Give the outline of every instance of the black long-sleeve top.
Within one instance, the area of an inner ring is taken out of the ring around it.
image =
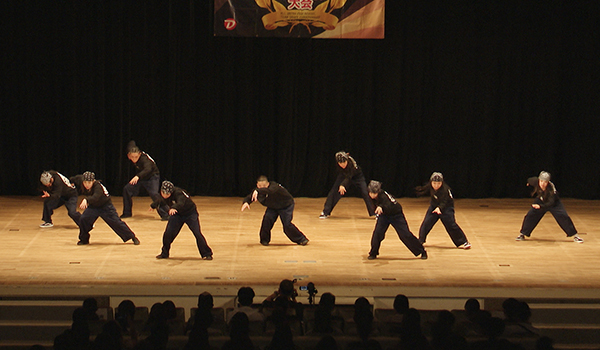
[[[173,193],[166,199],[161,197],[150,205],[154,209],[158,208],[162,203],[166,204],[169,208],[174,209],[181,215],[188,215],[193,213],[197,211],[197,207],[191,198],[184,189],[178,187],[174,187]]]
[[[152,176],[160,173],[158,168],[154,160],[145,152],[141,152],[140,157],[136,163],[133,163],[136,169],[136,175],[142,180],[148,180]]]
[[[430,195],[430,205],[435,208],[439,208],[443,212],[445,208],[454,207],[454,202],[450,187],[444,181],[441,187],[437,191],[433,189],[430,181],[427,185],[418,188],[417,195],[426,195],[428,191]]]
[[[47,171],[52,175],[53,181],[51,186],[45,186],[40,183],[40,190],[48,192],[51,198],[59,198],[61,197],[66,198],[76,196],[78,195],[74,184],[72,184],[68,178],[58,172],[53,170]]]
[[[362,171],[361,169],[353,158],[349,156],[348,159],[348,163],[345,169],[338,166],[340,173],[344,176],[344,180],[342,181],[341,186],[347,187],[351,185],[352,181],[353,178],[359,175],[362,175]]]
[[[374,202],[375,207],[381,207],[383,211],[383,215],[392,216],[397,214],[402,213],[402,208],[401,206],[392,195],[384,191],[378,193],[377,198],[373,199],[373,204]]]
[[[539,204],[541,208],[547,209],[553,207],[558,199],[558,194],[555,187],[553,183],[549,181],[545,191],[542,190],[539,186],[539,181],[538,177],[530,177],[527,182],[529,187],[530,186],[534,189],[532,195],[536,198],[534,202],[535,204]]]
[[[258,200],[262,205],[274,210],[282,209],[294,204],[294,200],[290,193],[281,185],[276,182],[270,181],[268,187],[264,188],[255,188],[258,192]],[[252,201],[252,192],[244,198],[243,202],[250,204]]]
[[[78,192],[82,195],[84,195],[89,207],[93,207],[98,208],[103,206],[108,203],[112,203],[109,192],[103,184],[98,180],[94,180],[92,187],[88,191],[83,185],[83,175],[77,175],[70,178],[71,182],[72,182],[76,185]]]

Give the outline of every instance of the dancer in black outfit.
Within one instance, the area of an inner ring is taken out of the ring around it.
[[[551,176],[549,172],[541,171],[538,177],[530,177],[527,185],[533,188],[532,196],[536,198],[530,209],[524,218],[519,236],[515,239],[522,242],[526,237],[530,237],[531,233],[548,210],[553,215],[559,225],[567,235],[567,237],[573,237],[575,243],[584,243],[583,239],[578,236],[577,231],[573,223],[559,197],[556,189],[554,185],[550,180]]]
[[[160,179],[160,172],[154,160],[147,153],[142,151],[136,146],[135,141],[131,140],[127,146],[127,157],[133,164],[136,170],[136,175],[123,187],[123,212],[120,218],[128,218],[132,216],[133,196],[137,196],[142,186],[144,187],[154,202],[160,201],[159,189]],[[165,204],[157,208],[158,213],[164,221],[169,220],[168,208]]]
[[[393,196],[382,190],[380,182],[372,180],[368,186],[369,195],[374,204],[377,221],[372,235],[371,244],[371,248],[368,258],[369,260],[376,259],[379,254],[379,250],[381,243],[385,238],[385,234],[389,226],[392,225],[396,231],[400,239],[411,252],[416,256],[421,255],[421,259],[427,259],[427,252],[421,243],[410,231],[401,206]]]
[[[241,211],[250,208],[250,204],[258,200],[266,209],[263,218],[260,230],[260,244],[268,246],[271,239],[271,229],[279,216],[283,225],[283,230],[286,235],[291,241],[300,245],[306,245],[309,241],[306,237],[292,222],[295,203],[293,198],[287,190],[281,185],[273,181],[269,182],[267,176],[260,176],[257,181],[256,189],[243,200]]]
[[[49,170],[42,173],[40,178],[40,182],[42,185],[42,198],[45,198],[44,203],[42,220],[44,221],[39,227],[46,228],[53,227],[52,219],[53,211],[63,205],[67,208],[69,217],[79,226],[79,220],[81,215],[77,210],[77,203],[78,195],[74,185],[65,176],[54,170]]]
[[[346,192],[349,186],[353,185],[359,188],[366,205],[369,215],[375,216],[373,204],[369,197],[366,184],[366,181],[361,169],[353,158],[347,153],[343,151],[339,151],[335,156],[338,167],[339,173],[334,184],[329,193],[322,212],[319,217],[324,220],[329,217],[332,211],[335,206]]]
[[[212,251],[201,232],[197,207],[185,190],[174,186],[170,181],[163,181],[161,188],[161,198],[150,205],[154,209],[166,204],[169,208],[169,219],[163,237],[163,244],[161,253],[155,257],[158,259],[164,259],[169,258],[169,253],[171,245],[180,232],[185,222],[195,236],[197,246],[201,256],[205,260],[212,260]]]
[[[82,195],[86,196],[80,204],[79,208],[84,211],[81,216],[80,221],[80,232],[78,245],[85,245],[89,244],[90,235],[89,233],[98,217],[102,218],[124,242],[131,240],[136,246],[141,243],[127,224],[120,219],[112,202],[109,194],[106,188],[99,181],[95,179],[95,173],[87,171],[82,175],[78,175],[71,178],[71,182],[75,183],[78,190]]]
[[[430,204],[420,228],[419,233],[419,241],[425,244],[427,236],[438,220],[441,220],[448,234],[456,247],[463,249],[470,249],[471,245],[468,241],[463,231],[457,223],[455,219],[454,202],[450,187],[444,182],[443,175],[438,172],[434,172],[430,177],[430,182],[426,185],[421,187],[417,187],[417,195],[425,195],[429,194],[431,197]]]

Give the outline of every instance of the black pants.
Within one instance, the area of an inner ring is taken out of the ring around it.
[[[333,209],[342,197],[342,196],[339,192],[339,187],[345,178],[343,174],[339,174],[334,184],[329,193],[324,206],[323,213],[325,215],[330,215]],[[352,178],[352,182],[356,187],[360,189],[361,195],[365,202],[369,215],[371,216],[375,215],[375,210],[374,205],[372,200],[369,196],[364,175],[361,173]]]
[[[441,220],[448,234],[456,247],[460,246],[467,242],[467,238],[463,231],[456,222],[454,207],[448,207],[443,210],[441,215],[432,212],[437,208],[430,204],[419,231],[419,241],[425,244],[427,236],[438,220]]]
[[[381,243],[385,238],[385,234],[389,226],[392,225],[396,231],[399,238],[412,253],[416,256],[422,254],[425,250],[419,241],[410,231],[403,212],[392,216],[384,215],[380,215],[377,220],[372,236],[371,243],[371,249],[369,253],[370,256],[375,256],[379,255],[379,250]]]
[[[299,243],[307,239],[305,235],[292,223],[293,216],[293,212],[295,204],[291,204],[291,205],[282,209],[275,209],[267,208],[264,214],[260,230],[260,243],[269,243],[271,239],[271,230],[275,223],[278,217],[280,217],[283,226],[283,230],[286,235],[292,242]]]
[[[134,185],[127,183],[123,189],[123,215],[130,216],[132,215],[132,210],[133,202],[132,197],[138,195],[142,186],[144,187],[153,201],[156,202],[162,198],[159,193],[160,181],[160,176],[157,173],[147,180],[140,180]],[[169,208],[163,203],[157,210],[161,218],[165,218],[169,216],[168,213]]]
[[[52,223],[52,219],[53,211],[63,205],[67,208],[68,214],[71,219],[79,226],[79,222],[81,215],[77,210],[77,196],[70,197],[49,197],[45,199],[44,203],[42,220],[45,222]]]
[[[121,220],[118,215],[114,206],[110,201],[101,207],[88,207],[81,216],[80,221],[80,227],[79,240],[85,243],[89,243],[90,235],[89,233],[92,229],[94,224],[98,217],[102,218],[124,242],[132,239],[135,235],[126,223]]]
[[[170,216],[163,236],[163,244],[161,254],[164,257],[169,257],[170,248],[172,243],[180,232],[184,224],[186,224],[192,232],[196,239],[196,243],[200,254],[203,257],[207,257],[212,256],[212,249],[207,245],[207,241],[201,232],[198,214],[196,211],[191,214],[185,215],[177,214]]]
[[[567,235],[567,237],[571,237],[578,233],[571,219],[567,213],[561,201],[558,198],[554,206],[546,209],[542,208],[538,209],[531,208],[524,218],[520,233],[529,237],[534,229],[548,210],[552,214],[559,225]]]

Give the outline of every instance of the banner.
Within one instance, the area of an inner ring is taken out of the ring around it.
[[[214,0],[214,36],[262,37],[319,38],[356,39],[384,39],[385,5],[385,0]]]

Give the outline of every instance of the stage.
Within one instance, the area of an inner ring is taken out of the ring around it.
[[[358,198],[343,198],[328,219],[318,219],[325,198],[297,198],[293,223],[311,240],[307,246],[291,243],[283,233],[280,221],[275,225],[270,246],[261,246],[258,235],[264,208],[257,202],[241,213],[241,198],[193,197],[199,212],[202,231],[214,253],[214,261],[201,260],[192,234],[185,225],[173,244],[170,259],[158,260],[154,257],[160,252],[165,224],[155,212],[148,212],[150,198],[134,197],[134,216],[125,220],[142,242],[139,246],[123,242],[100,218],[91,234],[91,243],[86,246],[77,246],[78,228],[67,215],[65,207],[58,208],[53,215],[54,228],[40,228],[43,201],[38,197],[0,197],[2,242],[0,253],[2,257],[0,295],[5,299],[32,296],[78,296],[95,295],[129,297],[169,296],[193,299],[206,289],[218,298],[230,299],[241,285],[253,286],[259,296],[270,294],[282,279],[297,279],[300,287],[312,281],[321,293],[331,291],[342,300],[352,301],[356,296],[391,298],[398,293],[429,300],[457,298],[462,303],[466,297],[576,298],[600,300],[600,240],[596,238],[600,223],[600,201],[564,199],[564,204],[585,243],[579,244],[566,236],[548,212],[527,241],[515,241],[523,218],[531,203],[531,199],[458,199],[455,204],[457,222],[463,229],[472,245],[470,250],[455,248],[440,222],[435,226],[426,243],[429,259],[415,258],[400,241],[392,227],[388,231],[377,260],[366,260],[375,219],[368,217],[364,202]],[[411,231],[416,235],[428,205],[428,198],[400,198]],[[121,213],[122,197],[112,197],[117,210]]]

